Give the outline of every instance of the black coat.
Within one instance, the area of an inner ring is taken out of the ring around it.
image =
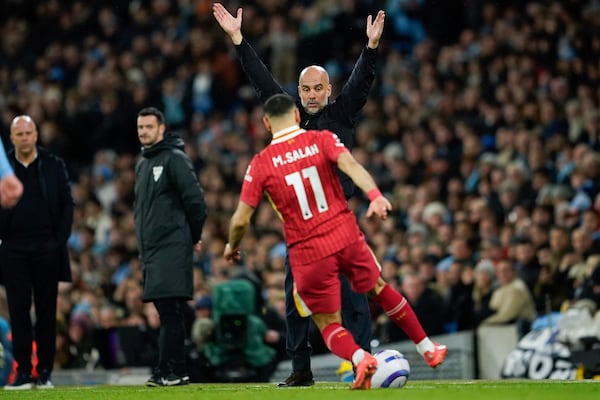
[[[67,282],[72,280],[67,245],[67,241],[71,233],[74,206],[67,170],[64,161],[59,157],[38,146],[38,157],[36,163],[41,191],[49,210],[52,226],[58,242],[61,246],[61,260],[59,280]],[[10,222],[14,213],[14,209],[0,209],[0,240],[10,240]],[[16,160],[13,148],[7,155],[10,163],[15,166]]]
[[[203,192],[191,161],[185,154],[183,141],[175,135],[167,134],[164,140],[149,148],[143,149],[141,158],[136,167],[134,218],[137,238],[143,270],[143,301],[150,301],[163,298],[182,298],[191,299],[193,294],[192,270],[193,266],[193,245],[200,240],[206,215],[206,207]]]
[[[375,65],[377,50],[365,46],[348,80],[335,100],[331,102],[319,113],[312,115],[307,113],[301,105],[300,98],[296,101],[301,117],[300,127],[309,130],[329,130],[336,134],[348,149],[352,150],[354,142],[354,130],[360,111],[365,104],[375,76]],[[249,43],[245,39],[236,48],[241,65],[259,97],[260,101],[264,103],[272,95],[285,92],[281,86],[274,79]],[[346,197],[350,197],[354,190],[354,185],[349,177],[338,171]]]

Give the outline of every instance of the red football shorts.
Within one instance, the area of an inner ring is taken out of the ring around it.
[[[309,264],[291,265],[295,284],[294,291],[294,299],[297,310],[301,316],[309,316],[314,313],[333,313],[341,309],[341,284],[339,278],[339,273],[345,274],[348,278],[354,291],[358,293],[365,293],[374,287],[380,275],[381,267],[362,236],[359,240],[338,252]]]

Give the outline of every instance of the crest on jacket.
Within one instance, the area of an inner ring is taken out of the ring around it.
[[[153,169],[153,177],[155,182],[157,182],[161,175],[163,171],[164,167],[162,166],[154,166]]]

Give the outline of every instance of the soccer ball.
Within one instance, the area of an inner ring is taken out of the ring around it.
[[[405,356],[397,350],[385,349],[374,354],[374,356],[378,362],[377,369],[371,380],[372,388],[402,388],[406,383],[410,373],[410,366]]]

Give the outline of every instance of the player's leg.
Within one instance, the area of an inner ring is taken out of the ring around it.
[[[285,293],[286,315],[287,330],[286,331],[286,352],[292,362],[292,373],[283,381],[278,383],[278,387],[309,386],[314,384],[313,376],[311,371],[310,358],[312,349],[308,340],[310,323],[309,317],[301,317],[296,308],[293,297],[293,290],[294,282],[288,257],[286,257],[285,268],[286,272],[285,281]]]
[[[431,341],[423,329],[415,313],[411,306],[405,298],[388,284],[380,277],[373,289],[369,291],[369,294],[374,301],[381,305],[384,311],[390,319],[393,322],[404,331],[411,340],[416,344],[417,350],[431,367],[435,368],[442,363],[448,351],[446,346]]]
[[[310,315],[321,333],[324,343],[330,351],[342,358],[351,361],[355,367],[356,371],[352,389],[369,389],[371,384],[371,377],[376,370],[377,362],[375,358],[357,344],[349,331],[342,326],[341,310],[341,283],[339,277],[339,256],[335,254],[311,264],[305,264],[294,270],[296,282],[296,291],[293,296],[300,315]]]
[[[382,279],[379,273],[381,269],[374,255],[368,247],[365,241],[361,239],[356,243],[343,249],[342,255],[348,262],[342,271],[348,276],[354,290],[360,293],[367,293],[376,302],[381,305],[384,311],[391,320],[406,333],[409,338],[415,343],[418,351],[429,365],[434,368],[442,363],[447,353],[447,347],[431,341],[424,331],[414,311],[406,299]]]
[[[343,324],[352,334],[355,340],[361,348],[369,352],[371,351],[370,343],[372,338],[372,324],[367,295],[357,293],[352,290],[349,280],[344,274],[339,274],[341,284],[342,296],[342,308],[341,312]]]
[[[377,366],[377,360],[368,352],[361,348],[356,342],[349,331],[342,326],[340,311],[332,313],[314,313],[312,316],[314,322],[321,332],[324,342],[332,353],[344,359],[351,361],[355,367],[356,371],[352,389],[370,389],[371,385],[371,377],[375,373]]]

